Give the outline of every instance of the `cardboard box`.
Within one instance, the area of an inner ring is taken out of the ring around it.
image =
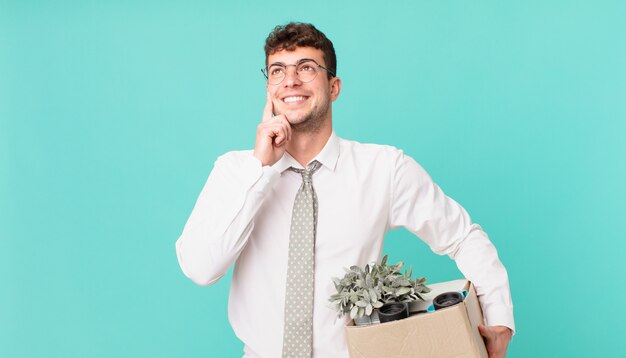
[[[483,340],[478,331],[478,325],[483,323],[482,313],[474,287],[469,281],[463,279],[449,282],[427,285],[433,290],[424,296],[426,301],[416,303],[422,309],[426,309],[437,295],[444,292],[465,290],[469,293],[462,303],[432,312],[415,315],[405,319],[391,322],[366,326],[354,326],[352,320],[346,327],[346,333],[350,358],[400,358],[423,357],[442,358],[446,357],[489,358]]]

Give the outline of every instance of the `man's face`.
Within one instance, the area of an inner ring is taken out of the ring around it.
[[[266,87],[271,96],[274,108],[274,115],[284,114],[295,130],[314,130],[331,116],[330,103],[336,99],[339,93],[340,85],[339,79],[335,77],[329,79],[325,69],[317,68],[318,74],[312,81],[303,83],[296,75],[294,66],[288,66],[285,78],[279,85],[267,85]],[[326,67],[321,50],[309,47],[299,47],[292,51],[280,51],[268,56],[268,68],[273,64],[292,65],[303,59],[312,59],[320,65]]]

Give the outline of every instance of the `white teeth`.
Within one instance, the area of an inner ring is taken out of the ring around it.
[[[284,98],[284,102],[287,103],[295,102],[300,101],[304,101],[305,97],[303,96],[290,96],[292,97],[288,97]]]

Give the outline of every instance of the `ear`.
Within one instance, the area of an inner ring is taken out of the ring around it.
[[[333,77],[330,81],[330,89],[331,101],[335,101],[338,97],[341,91],[342,85],[341,79],[337,77]]]

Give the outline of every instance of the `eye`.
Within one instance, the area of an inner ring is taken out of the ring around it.
[[[299,71],[304,72],[311,72],[315,71],[313,64],[309,63],[303,63],[305,64],[301,64],[300,67]]]
[[[283,75],[285,71],[283,67],[277,66],[273,66],[268,71],[270,76],[279,76]]]

